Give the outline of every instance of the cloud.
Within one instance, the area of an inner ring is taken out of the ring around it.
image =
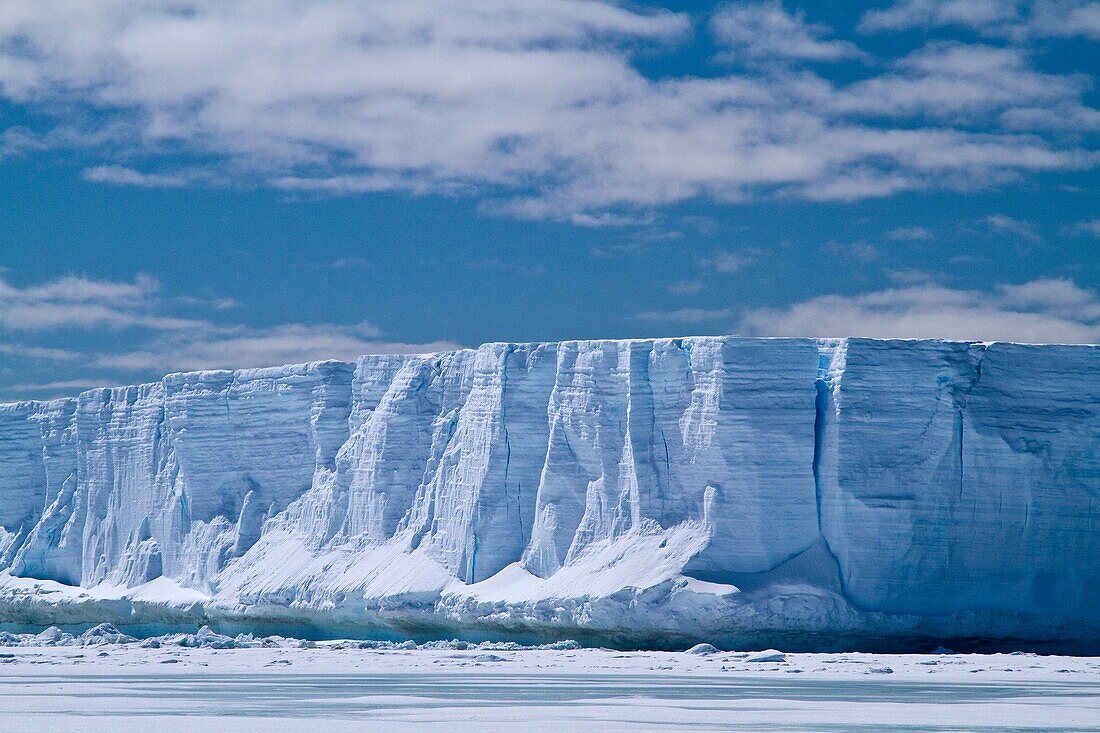
[[[840,40],[827,40],[829,27],[807,23],[803,12],[788,13],[779,0],[768,2],[740,2],[728,4],[715,13],[711,20],[711,29],[718,43],[730,49],[728,56],[735,59],[760,60],[786,59],[808,61],[834,61],[863,56],[862,52],[851,42]]]
[[[486,213],[602,227],[644,223],[653,209],[696,199],[735,203],[769,197],[852,200],[916,190],[976,188],[1003,184],[1033,173],[1093,168],[1099,163],[1095,150],[1068,133],[1095,127],[1095,111],[1082,102],[1086,84],[1078,77],[1039,73],[1023,53],[977,45],[933,45],[893,64],[861,67],[853,79],[832,80],[815,71],[791,69],[791,61],[854,57],[855,47],[775,3],[730,5],[717,11],[710,28],[731,51],[753,61],[734,74],[646,76],[637,58],[666,58],[691,40],[691,19],[683,13],[647,11],[598,0],[323,0],[270,2],[261,13],[247,0],[193,0],[185,5],[114,0],[74,4],[60,0],[8,0],[0,5],[0,97],[55,125],[33,138],[48,146],[77,148],[94,160],[84,177],[117,185],[270,187],[296,194],[335,195],[388,191],[471,197]]]
[[[261,327],[204,318],[182,318],[171,311],[176,307],[205,308],[211,313],[221,313],[240,304],[230,299],[163,296],[159,281],[140,274],[133,282],[100,280],[74,275],[23,287],[13,285],[0,274],[0,350],[12,362],[36,362],[36,371],[45,373],[44,362],[61,376],[48,382],[10,385],[0,388],[5,394],[50,391],[67,386],[90,386],[104,379],[85,375],[113,374],[110,380],[131,382],[168,372],[213,368],[259,367],[327,359],[353,360],[359,355],[371,353],[423,353],[458,348],[452,341],[409,343],[391,339],[373,324],[285,323]],[[96,344],[82,351],[70,344],[91,341]],[[64,348],[48,344],[51,340],[65,344]]]
[[[864,14],[859,25],[860,30],[868,33],[949,26],[969,28],[984,35],[1023,39],[1030,37],[1071,37],[1100,38],[1100,3],[1093,0],[899,0],[886,8],[873,9]]]
[[[0,353],[32,360],[41,360],[58,362],[67,361],[77,361],[82,355],[70,350],[21,344],[10,344],[0,342]]]
[[[908,227],[901,227],[887,232],[886,238],[896,241],[920,241],[934,239],[933,233],[924,227],[918,226],[910,226]]]
[[[832,241],[823,246],[823,251],[841,260],[858,262],[864,264],[870,263],[879,257],[879,250],[873,245],[864,241],[846,242],[840,242]]]
[[[326,359],[354,361],[359,355],[377,353],[425,353],[459,348],[455,343],[443,341],[417,344],[389,341],[380,338],[381,333],[370,324],[347,325],[323,324],[281,324],[267,328],[250,328],[240,327],[217,329],[195,334],[175,334],[155,339],[145,348],[97,356],[93,362],[96,367],[136,371],[168,372],[207,369],[270,366]]]
[[[899,0],[888,7],[866,11],[860,22],[859,29],[864,32],[897,31],[911,28],[955,25],[973,28],[990,29],[1019,20],[1019,3],[1008,0]]]
[[[328,267],[335,269],[342,269],[355,270],[368,268],[370,264],[366,258],[356,256],[348,257],[338,258],[329,263]]]
[[[928,283],[934,282],[937,278],[935,274],[930,272],[913,268],[902,268],[904,269],[893,270],[887,273],[887,277],[893,282],[900,285],[908,285]]]
[[[108,378],[94,378],[61,380],[37,383],[18,383],[7,385],[2,389],[6,392],[27,393],[53,392],[59,396],[69,396],[77,392],[97,387],[108,386],[112,381]]]
[[[497,257],[485,257],[465,262],[465,266],[469,269],[477,271],[491,271],[508,274],[530,279],[542,277],[545,273],[545,267],[540,263],[530,265],[517,262],[507,261]]]
[[[638,313],[635,317],[640,320],[659,322],[668,322],[696,324],[717,321],[728,320],[733,317],[733,310],[728,308],[716,309],[685,308],[671,311],[646,311]]]
[[[668,292],[675,295],[695,295],[704,291],[707,286],[705,282],[698,280],[681,280],[670,284],[667,288]]]
[[[1093,1],[1057,0],[1042,0],[1035,2],[1028,30],[1033,34],[1041,36],[1062,37],[1080,36],[1095,40],[1100,38],[1100,2]]]
[[[733,274],[739,272],[749,265],[762,253],[758,250],[754,249],[732,250],[716,249],[710,257],[700,258],[699,263],[700,267],[721,274]]]
[[[827,337],[849,336],[1013,341],[1043,343],[1095,343],[1100,341],[1100,298],[1095,291],[1082,288],[1069,280],[1041,279],[1017,285],[1002,285],[989,292],[948,288],[937,284],[928,283],[849,296],[829,295],[813,298],[787,307],[750,310],[743,315],[740,326],[742,332],[753,335]]]
[[[16,332],[99,327],[114,330],[139,327],[161,330],[187,330],[201,325],[198,321],[160,314],[151,309],[161,285],[156,279],[139,274],[132,283],[94,280],[83,276],[69,275],[43,284],[21,288],[12,285],[0,276],[0,328]]]
[[[1097,237],[1100,237],[1100,218],[1077,223],[1073,228],[1073,231],[1078,234],[1090,234]]]
[[[984,217],[980,222],[993,232],[1006,233],[1031,242],[1042,242],[1043,238],[1034,222],[1020,220],[1001,214],[995,214]]]
[[[29,152],[45,150],[49,147],[40,137],[27,127],[21,126],[15,126],[0,131],[0,160],[11,157],[22,157]]]
[[[933,41],[894,62],[889,72],[853,83],[836,95],[833,105],[838,112],[895,117],[916,116],[955,123],[993,121],[996,115],[1007,116],[1013,130],[1044,129],[1050,122],[1039,117],[1027,118],[1025,110],[1057,106],[1079,117],[1078,122],[1090,125],[1089,112],[1095,112],[1078,101],[1086,86],[1080,77],[1041,73],[1031,68],[1028,55],[1023,49],[949,41]]]
[[[181,187],[187,184],[188,180],[185,176],[143,173],[133,169],[116,165],[104,165],[86,169],[81,172],[81,177],[86,181],[92,182],[155,188],[160,187]]]

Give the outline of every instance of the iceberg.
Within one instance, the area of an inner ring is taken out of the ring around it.
[[[271,368],[172,374],[153,384],[89,390],[71,399],[0,404],[0,624],[32,626],[109,623],[128,630],[206,624],[225,633],[286,631],[318,637],[502,639],[532,644],[562,639],[619,647],[684,648],[696,643],[785,649],[985,647],[1100,650],[1100,348],[1093,346],[910,340],[698,337],[677,339],[499,343],[439,354],[362,356],[355,364],[330,361]]]

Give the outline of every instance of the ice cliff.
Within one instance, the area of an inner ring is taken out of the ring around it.
[[[525,640],[569,637],[615,645],[672,646],[702,640],[724,645],[765,644],[790,648],[918,646],[935,640],[1076,649],[1100,649],[1100,349],[1096,347],[900,340],[715,338],[503,344],[431,355],[363,356],[354,364],[329,361],[276,368],[173,374],[154,384],[87,391],[73,399],[0,405],[0,622],[10,625],[109,622],[151,627],[198,621],[248,629],[280,624],[319,635],[504,637]]]

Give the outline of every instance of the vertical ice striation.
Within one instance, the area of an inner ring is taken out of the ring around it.
[[[25,402],[0,405],[0,569],[18,560],[20,548],[38,543],[40,534],[58,535],[68,520],[76,485],[75,398],[46,402]],[[42,557],[42,563],[52,563],[53,557]],[[64,576],[72,582],[80,580],[78,576]],[[67,548],[58,548],[60,554]]]
[[[513,629],[589,628],[618,638],[793,633],[883,638],[921,635],[1100,639],[1100,358],[1097,347],[927,341],[704,338],[501,344],[438,354],[362,356],[356,363],[322,362],[277,368],[173,374],[154,384],[87,391],[75,399],[0,405],[0,571],[0,617],[8,582],[19,576],[83,586],[138,589],[161,576],[210,596],[205,614],[357,624],[364,629],[413,626]]]
[[[941,614],[963,609],[1010,609],[1028,612],[1095,615],[1100,606],[1100,399],[1100,362],[1096,347],[1057,347],[949,342],[899,342],[859,340],[848,345],[843,381],[834,386],[836,426],[829,449],[835,462],[824,483],[824,534],[840,561],[845,587],[852,601],[865,608],[919,614]]]

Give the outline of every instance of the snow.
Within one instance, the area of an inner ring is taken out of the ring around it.
[[[97,637],[64,645],[0,646],[0,719],[5,730],[127,731],[152,729],[165,732],[361,730],[428,731],[590,730],[613,731],[745,730],[810,731],[867,730],[943,731],[948,730],[1079,732],[1100,730],[1100,658],[999,654],[986,655],[788,654],[779,661],[753,662],[745,653],[621,652],[595,649],[537,649],[505,644],[365,645],[348,640],[302,645],[296,639],[229,637],[208,631],[159,639],[159,646],[104,641],[110,630]]]
[[[72,399],[0,405],[0,623],[27,626],[106,623],[164,630],[207,623],[262,630],[308,628],[313,636],[506,638],[535,642],[566,638],[619,647],[730,647],[932,649],[939,645],[1085,652],[1100,649],[1100,362],[1098,347],[909,340],[700,338],[487,345],[443,354],[363,356],[354,364],[331,361],[272,368],[175,374],[148,385],[91,390]]]

